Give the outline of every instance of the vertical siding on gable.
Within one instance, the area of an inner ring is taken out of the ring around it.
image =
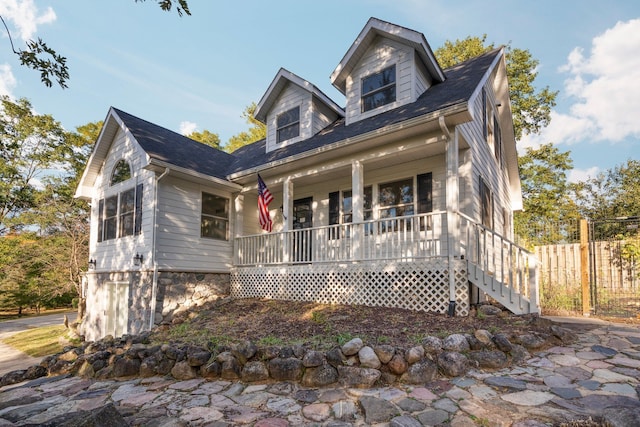
[[[412,83],[415,74],[413,50],[406,46],[388,39],[378,38],[364,55],[347,80],[346,91],[346,125],[410,102],[416,98]],[[364,113],[361,112],[360,100],[361,94],[361,79],[394,64],[396,65],[396,102]]]
[[[266,148],[267,152],[283,147],[308,138],[312,136],[312,98],[311,93],[293,84],[288,84],[274,104],[276,106],[267,114],[267,135]],[[286,141],[282,143],[277,143],[277,115],[298,106],[300,107],[300,136]]]
[[[183,180],[169,176],[161,181],[158,194],[159,202],[159,209],[157,235],[157,260],[160,268],[167,268],[177,271],[195,271],[228,272],[232,261],[233,217],[233,194]],[[200,237],[201,205],[202,192],[214,194],[229,199],[229,220],[230,228],[228,241]]]

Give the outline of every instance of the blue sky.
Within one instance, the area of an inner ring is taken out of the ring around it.
[[[248,128],[240,114],[252,102],[258,102],[281,66],[316,85],[341,106],[345,99],[331,86],[329,76],[371,16],[422,32],[434,50],[446,41],[487,34],[487,42],[528,49],[539,62],[537,86],[559,91],[551,125],[539,135],[526,137],[518,143],[520,154],[527,147],[553,141],[562,151],[570,150],[575,168],[570,178],[577,181],[640,156],[640,2],[633,0],[543,0],[531,1],[393,0],[253,1],[217,2],[206,0],[189,0],[192,17],[162,12],[153,0],[138,4],[132,0],[0,0],[0,14],[5,18],[17,46],[24,46],[24,40],[40,37],[67,58],[71,76],[68,89],[47,88],[40,82],[39,74],[20,66],[4,33],[0,45],[0,94],[29,99],[37,113],[50,114],[68,129],[105,118],[110,105],[170,129],[183,133],[206,130],[217,133],[223,141]]]

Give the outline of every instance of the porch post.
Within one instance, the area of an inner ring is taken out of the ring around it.
[[[459,133],[457,127],[454,131],[453,135],[450,134],[443,117],[440,117],[440,126],[447,137],[446,150],[446,163],[447,167],[446,190],[446,195],[448,248],[449,296],[450,301],[448,313],[450,317],[455,315],[456,301],[456,277],[454,268],[455,264],[455,260],[459,252],[460,231],[458,225],[459,199],[458,166],[458,143]]]
[[[233,226],[234,226],[234,237],[241,237],[244,233],[244,214],[243,216],[244,208],[243,210],[244,204],[244,194],[238,193],[234,199],[234,218],[235,218]]]
[[[283,217],[284,215],[283,222],[283,262],[288,263],[290,259],[290,240],[288,231],[292,230],[292,226],[293,222],[292,213],[293,187],[293,183],[291,177],[287,177],[283,183]]]
[[[364,204],[363,165],[357,160],[352,160],[352,221],[353,225],[352,236],[352,250],[351,259],[358,260],[362,259],[363,229],[362,223],[364,216]]]

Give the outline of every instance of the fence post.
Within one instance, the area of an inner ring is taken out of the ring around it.
[[[590,316],[590,305],[589,272],[589,260],[588,237],[588,223],[586,219],[580,219],[580,261],[581,277],[582,299],[582,310],[583,316]]]

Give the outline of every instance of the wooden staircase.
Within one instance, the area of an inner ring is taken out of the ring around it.
[[[469,281],[480,290],[501,304],[507,309],[516,314],[540,313],[538,282],[538,260],[532,253],[479,224],[469,222],[467,225],[466,256]]]

